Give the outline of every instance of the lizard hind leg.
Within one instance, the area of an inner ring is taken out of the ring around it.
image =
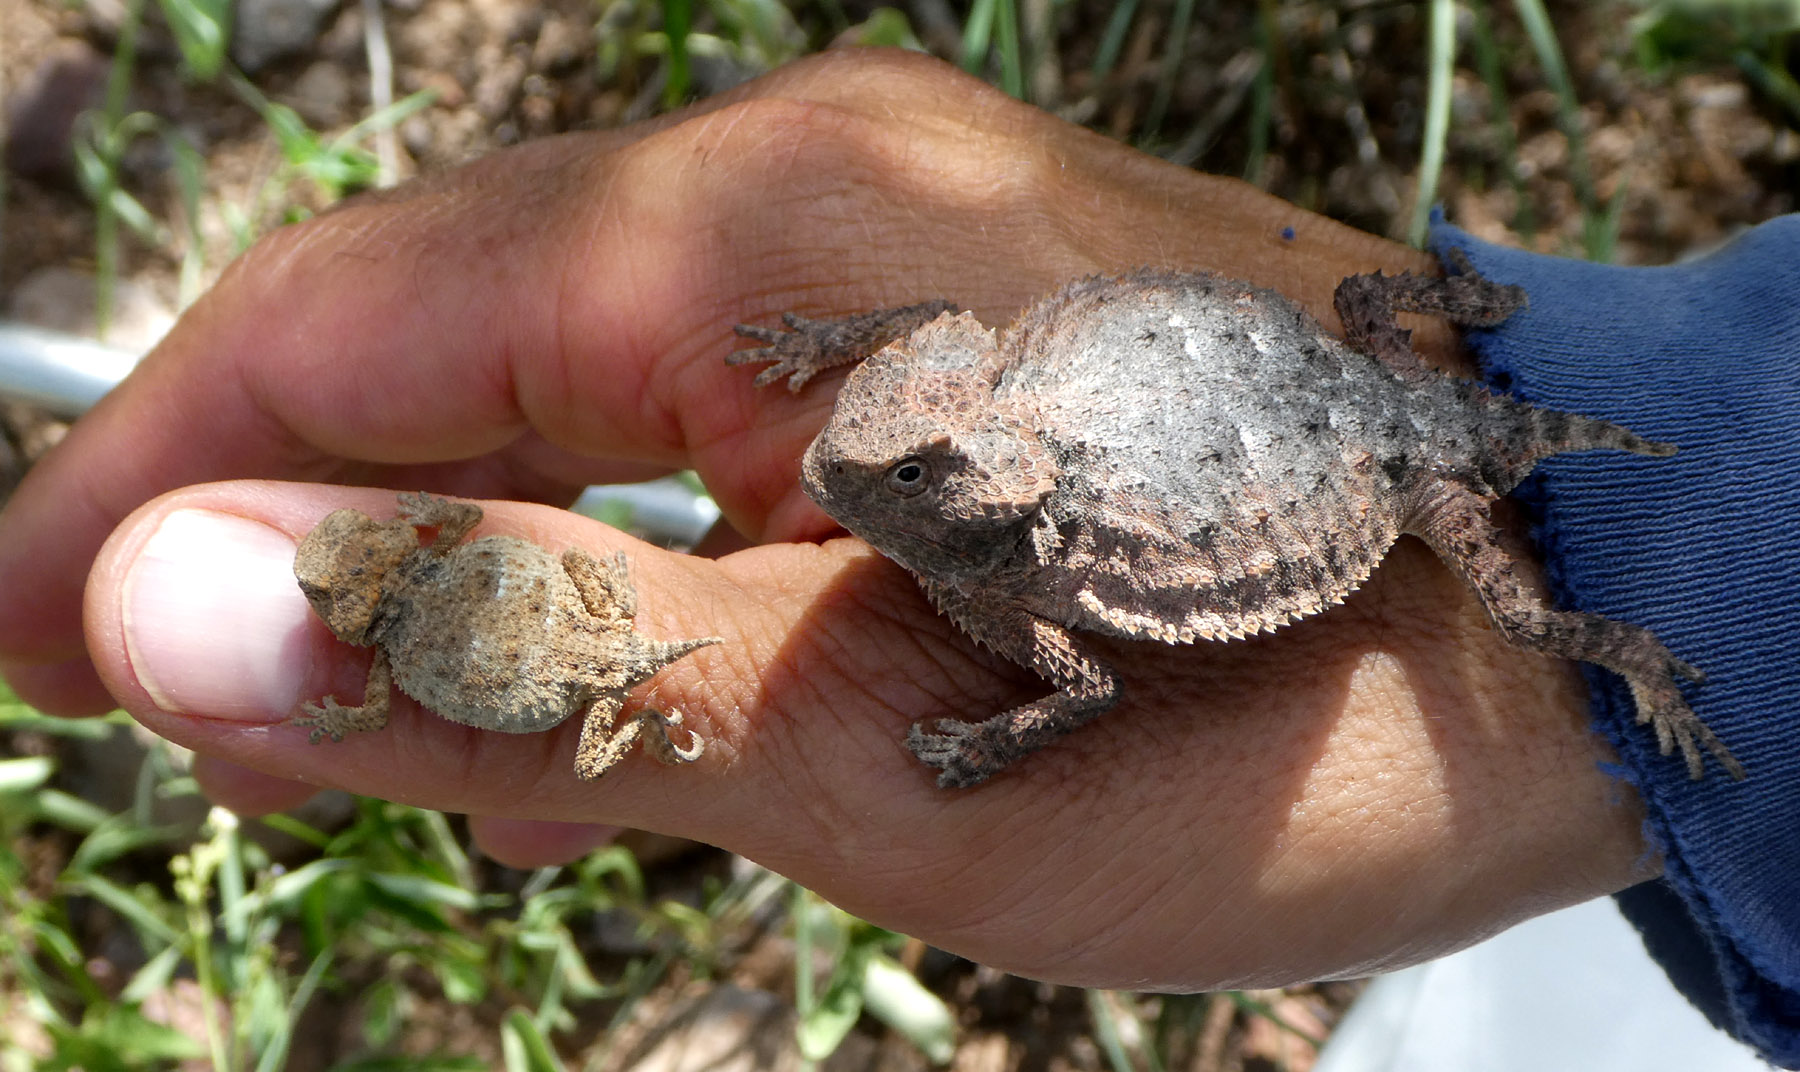
[[[595,702],[584,718],[574,763],[575,773],[584,780],[598,779],[619,762],[641,737],[645,743],[645,750],[654,758],[668,765],[696,761],[705,751],[704,739],[689,730],[690,744],[684,748],[675,744],[669,733],[670,728],[682,727],[683,721],[679,713],[666,714],[648,707],[616,729],[612,727],[623,703],[619,696],[606,696]],[[652,731],[645,737],[646,727]]]
[[[637,603],[636,587],[631,583],[628,560],[624,552],[616,552],[605,562],[578,548],[569,548],[562,557],[562,565],[589,613],[596,619],[609,625],[628,623],[635,619]],[[697,649],[722,643],[721,636],[659,642],[645,637],[636,649],[636,659],[643,664],[643,675],[647,676]]]
[[[575,773],[582,779],[591,780],[601,777],[626,754],[642,733],[643,723],[640,719],[633,719],[614,730],[613,726],[623,702],[621,695],[605,695],[598,698],[585,714],[574,760]]]
[[[1452,571],[1476,594],[1492,624],[1510,644],[1540,653],[1592,663],[1621,675],[1629,686],[1636,706],[1636,723],[1649,725],[1657,735],[1659,750],[1666,756],[1679,747],[1691,778],[1699,780],[1704,775],[1704,749],[1732,779],[1744,779],[1744,768],[1684,699],[1675,679],[1678,675],[1700,682],[1702,674],[1674,656],[1650,630],[1594,614],[1559,610],[1548,605],[1519,580],[1490,517],[1491,498],[1461,484],[1442,480],[1428,489],[1406,530],[1424,539]]]

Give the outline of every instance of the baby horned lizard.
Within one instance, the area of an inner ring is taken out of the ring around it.
[[[1395,311],[1434,313],[1460,324],[1495,325],[1526,304],[1521,289],[1490,284],[1454,255],[1456,278],[1350,276],[1335,293],[1348,346],[1280,294],[1209,274],[1151,270],[1081,280],[1030,306],[999,335],[940,301],[826,322],[787,316],[788,332],[740,325],[738,332],[768,345],[731,355],[731,362],[775,361],[756,378],[760,386],[787,376],[794,391],[821,369],[867,357],[842,386],[830,420],[803,457],[803,489],[838,523],[914,573],[934,604],[971,637],[1050,680],[1055,693],[978,723],[948,720],[909,732],[907,745],[950,786],[971,786],[1117,704],[1123,686],[1076,630],[1175,643],[1236,638],[1271,630],[1337,604],[1362,583],[1401,533],[1421,537],[1475,594],[1502,637],[1520,648],[1594,663],[1623,675],[1665,755],[1678,745],[1694,778],[1703,772],[1702,747],[1735,779],[1744,771],[1683,699],[1674,677],[1701,678],[1645,628],[1547,606],[1516,579],[1489,512],[1546,455],[1605,447],[1664,457],[1675,450],[1600,420],[1530,406],[1432,371],[1413,353]]]
[[[401,494],[399,518],[378,522],[353,509],[336,510],[300,542],[294,573],[310,604],[341,641],[376,647],[361,707],[343,707],[333,697],[305,705],[295,723],[312,728],[311,741],[386,725],[391,684],[439,715],[457,723],[515,734],[551,729],[576,712],[586,711],[575,760],[577,775],[596,779],[621,758],[649,722],[658,732],[645,739],[648,750],[667,762],[694,760],[704,748],[697,736],[686,750],[675,747],[666,732],[681,718],[648,709],[622,727],[612,728],[628,690],[684,655],[719,638],[666,642],[649,639],[634,631],[635,595],[622,553],[608,565],[573,547],[558,559],[533,543],[494,535],[457,546],[482,518],[480,507],[419,494]],[[421,527],[438,530],[428,546],[418,542]]]

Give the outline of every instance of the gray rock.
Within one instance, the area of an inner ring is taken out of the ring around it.
[[[328,60],[311,63],[297,80],[286,96],[288,102],[305,121],[316,127],[329,127],[345,122],[353,105],[353,88],[350,76],[342,65]]]
[[[238,0],[230,53],[233,59],[245,72],[254,74],[275,61],[305,52],[315,45],[326,18],[337,7],[337,0]]]
[[[102,105],[110,64],[108,58],[80,40],[63,39],[45,55],[12,96],[6,111],[5,167],[15,174],[44,183],[72,181],[74,160],[72,136],[76,115]]]

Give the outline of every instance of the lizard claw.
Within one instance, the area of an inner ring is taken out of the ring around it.
[[[1671,671],[1676,675],[1697,684],[1704,684],[1707,679],[1705,674],[1697,668],[1679,659],[1671,657],[1670,662]]]
[[[647,728],[654,730],[643,737],[645,750],[661,763],[668,765],[693,762],[703,756],[705,749],[705,741],[691,729],[687,730],[690,743],[685,749],[677,745],[669,733],[669,728],[678,727],[686,729],[682,715],[679,711],[666,713],[650,708],[644,708],[639,717]]]

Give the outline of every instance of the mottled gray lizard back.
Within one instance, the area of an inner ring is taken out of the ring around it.
[[[1236,281],[1196,274],[1141,273],[1081,282],[1034,308],[999,344],[1009,363],[995,390],[996,399],[1012,393],[1034,401],[1044,443],[1066,475],[1043,507],[1059,533],[1067,577],[1036,602],[1085,612],[1067,624],[1168,640],[1223,639],[1273,628],[1336,603],[1365,580],[1400,531],[1390,474],[1405,472],[1408,458],[1424,455],[1447,461],[1444,440],[1470,447],[1483,433],[1487,408],[1445,407],[1421,413],[1417,387],[1329,337],[1305,330],[1292,304]]]

